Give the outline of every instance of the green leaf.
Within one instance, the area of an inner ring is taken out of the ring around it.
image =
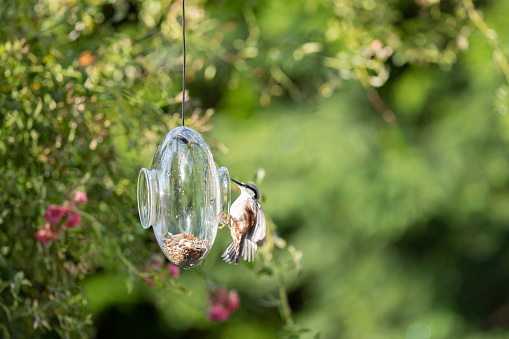
[[[8,339],[12,338],[11,337],[9,332],[6,326],[1,324],[0,323],[0,327],[2,330],[3,334],[3,338]]]
[[[126,285],[128,294],[131,294],[134,288],[134,284],[133,277],[134,276],[130,275],[126,278]]]
[[[11,317],[10,312],[7,306],[3,304],[0,307],[3,309],[7,316],[7,318],[10,322],[11,321]]]
[[[264,266],[256,273],[258,277],[259,276],[265,275],[272,276],[273,272],[273,269],[271,267],[267,266]]]
[[[41,322],[40,322],[42,326],[49,330],[53,329],[52,328],[50,324],[49,324],[47,320],[41,320]]]

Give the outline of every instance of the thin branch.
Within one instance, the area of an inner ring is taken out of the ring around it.
[[[463,0],[462,3],[466,11],[469,18],[476,26],[487,39],[490,40],[493,46],[494,50],[495,61],[496,61],[504,75],[508,84],[509,84],[509,63],[507,58],[502,48],[500,41],[496,32],[487,25],[479,11],[475,7],[471,0]]]
[[[355,70],[357,77],[366,91],[369,100],[372,106],[377,112],[381,114],[382,118],[388,123],[395,123],[397,119],[396,115],[394,113],[383,100],[380,96],[378,92],[369,82],[369,76],[368,72],[365,67],[356,67]]]
[[[278,256],[274,251],[273,255],[276,269],[276,273],[278,278],[278,284],[280,303],[279,307],[281,315],[285,322],[289,327],[294,327],[294,322],[291,307],[289,303],[288,296],[284,278],[283,269]]]
[[[287,326],[292,327],[294,326],[294,321],[293,319],[291,307],[289,303],[287,290],[284,277],[283,268],[278,255],[277,250],[275,245],[274,247],[274,239],[275,225],[273,221],[267,216],[267,240],[272,246],[272,256],[278,281],[278,285],[279,297],[280,301],[278,306],[280,314]]]

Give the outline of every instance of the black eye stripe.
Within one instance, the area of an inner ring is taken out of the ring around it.
[[[247,188],[254,193],[254,199],[259,199],[259,192],[256,186],[252,184],[248,183],[247,183],[243,185],[245,186],[243,187]]]

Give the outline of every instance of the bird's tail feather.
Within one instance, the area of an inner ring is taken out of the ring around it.
[[[241,238],[239,243],[238,246],[235,246],[235,242],[230,245],[225,251],[222,256],[222,257],[226,262],[230,263],[235,262],[235,266],[239,264],[242,257],[242,253],[244,252],[244,249],[246,241],[246,233],[244,233]]]
[[[234,244],[235,243],[231,243],[227,249],[224,252],[221,257],[228,263],[232,264],[231,263],[236,261],[238,255],[237,254],[237,249]]]
[[[248,239],[246,239],[244,246],[243,257],[244,255],[244,260],[246,260],[249,262],[253,261],[257,250],[257,244],[254,242]]]
[[[245,238],[243,234],[243,236],[238,247],[235,246],[235,243],[231,243],[227,249],[224,252],[221,257],[228,263],[234,263],[238,265],[243,255],[245,262],[246,260],[249,262],[253,261],[257,250],[257,243]]]

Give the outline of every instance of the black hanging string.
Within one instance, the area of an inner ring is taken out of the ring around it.
[[[186,62],[186,53],[185,32],[185,0],[182,0],[182,25],[183,47],[183,65],[182,86],[182,126],[184,126],[184,122],[185,102],[185,84]]]

